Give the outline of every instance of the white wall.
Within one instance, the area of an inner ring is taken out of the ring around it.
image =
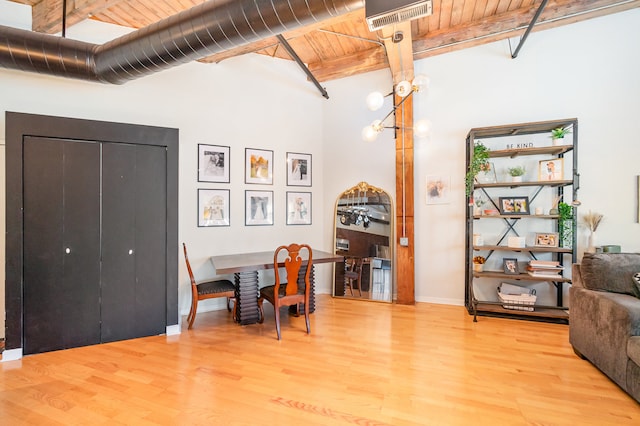
[[[11,111],[178,128],[180,141],[179,190],[179,241],[187,243],[191,262],[197,279],[212,278],[216,272],[207,257],[214,255],[275,249],[278,245],[293,242],[305,242],[320,250],[331,250],[331,245],[323,246],[324,201],[323,197],[322,104],[325,100],[295,63],[256,55],[247,55],[217,64],[191,63],[120,85],[108,85],[0,69],[0,133],[4,140],[5,126],[5,111]],[[197,183],[197,143],[231,146],[231,184]],[[197,228],[197,188],[231,189],[231,227]],[[245,190],[272,190],[274,195],[275,226],[244,227]],[[248,185],[244,183],[244,148],[274,150],[274,185]],[[313,167],[313,183],[311,187],[286,187],[285,152],[312,153]],[[312,191],[312,226],[285,226],[285,199],[287,191]],[[129,30],[89,21],[70,30],[68,36],[100,42]],[[180,247],[179,261],[180,310],[184,315],[188,312],[190,297],[189,283]],[[330,267],[318,266],[316,275],[319,292],[330,292]],[[221,307],[223,302],[209,299],[200,305],[199,311]],[[7,4],[0,1],[0,17],[5,16],[2,8]],[[4,280],[0,289],[4,294]]]
[[[600,244],[621,244],[624,251],[640,251],[640,225],[636,221],[637,208],[635,178],[640,172],[637,161],[640,156],[640,145],[636,140],[640,132],[640,78],[640,51],[637,46],[640,35],[640,9],[621,13],[530,35],[517,59],[511,59],[507,40],[417,61],[414,71],[430,76],[431,88],[427,96],[417,96],[415,102],[415,118],[429,118],[434,126],[428,140],[416,141],[415,162],[415,220],[416,300],[452,304],[464,304],[465,137],[471,128],[505,124],[577,117],[579,121],[579,145],[578,156],[581,179],[579,198],[582,203],[580,214],[590,209],[605,214],[599,233]],[[393,142],[378,140],[363,151],[359,130],[373,119],[365,108],[365,95],[372,90],[391,91],[391,79],[387,70],[327,83],[329,93],[340,93],[340,97],[325,105],[325,152],[333,153],[330,167],[341,172],[327,175],[324,184],[325,197],[329,199],[339,192],[347,175],[347,183],[370,179],[372,184],[393,187]],[[451,176],[452,191],[450,204],[426,205],[425,184],[427,175]],[[581,248],[586,245],[586,233],[580,229],[579,242]],[[391,108],[386,108],[373,118],[382,118]],[[513,39],[511,45],[516,46],[519,40]]]

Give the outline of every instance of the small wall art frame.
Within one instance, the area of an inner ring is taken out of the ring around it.
[[[499,207],[501,215],[529,215],[530,213],[529,198],[526,196],[519,196],[515,197],[499,197]]]
[[[534,246],[539,247],[559,247],[559,234],[551,232],[549,233],[535,233],[534,238]]]
[[[269,185],[273,184],[273,150],[266,150],[247,148],[245,150],[245,183],[250,184],[265,184]]]
[[[449,203],[450,181],[450,176],[442,176],[428,175],[426,182],[426,204],[445,204]]]
[[[273,225],[274,223],[273,206],[273,191],[257,191],[247,190],[245,193],[245,226],[258,226]]]
[[[198,216],[197,221],[198,227],[230,226],[230,191],[225,189],[198,189]]]
[[[563,180],[564,176],[564,158],[555,158],[557,159],[540,160],[538,170],[538,181],[554,181]]]
[[[312,155],[310,154],[287,152],[286,156],[287,178],[287,186],[312,186]]]
[[[503,272],[506,274],[515,275],[519,274],[517,259],[515,258],[503,258]]]
[[[286,203],[286,225],[310,225],[312,222],[312,192],[287,192]]]
[[[223,146],[203,144],[198,144],[198,182],[230,183],[230,146]]]

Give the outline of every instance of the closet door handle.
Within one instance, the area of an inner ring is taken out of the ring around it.
[[[65,250],[66,255],[67,254],[70,254],[71,252],[71,250],[68,246]]]
[[[129,256],[130,255],[134,254],[134,250],[130,249],[128,252]]]

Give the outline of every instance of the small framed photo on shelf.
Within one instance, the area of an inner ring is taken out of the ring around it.
[[[312,192],[287,192],[286,218],[286,225],[311,225],[311,217],[312,205],[311,207],[312,196]]]
[[[274,225],[273,214],[273,191],[253,191],[247,190],[245,193],[245,225],[247,226]]]
[[[229,196],[230,190],[208,189],[198,189],[198,227],[230,226]]]
[[[529,198],[525,196],[519,197],[499,197],[499,207],[501,215],[529,215],[530,213]]]
[[[515,258],[503,258],[503,270],[505,274],[511,274],[515,275],[519,274],[517,259]]]
[[[226,183],[230,183],[230,147],[224,146],[202,144],[198,144],[198,182],[205,182]]]
[[[543,160],[539,161],[538,177],[539,181],[552,181],[563,180],[564,176],[564,158],[557,158],[555,159],[551,159]]]
[[[480,184],[493,183],[497,183],[497,179],[494,165],[491,161],[482,166],[480,172],[476,176],[476,182]]]
[[[265,184],[269,185],[273,184],[273,150],[263,150],[247,148],[245,150],[245,183],[250,184]]]
[[[287,186],[312,186],[311,180],[312,176],[312,158],[311,154],[307,154],[287,152],[286,162],[287,170]]]
[[[535,233],[534,238],[534,246],[539,247],[559,247],[559,242],[558,233],[548,232],[550,233]]]

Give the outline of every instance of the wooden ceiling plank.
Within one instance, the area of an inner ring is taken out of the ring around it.
[[[58,0],[44,0],[33,5],[32,10],[32,27],[34,31],[51,34],[57,33],[62,30],[62,2]],[[67,28],[80,22],[108,8],[115,6],[123,0],[85,0],[83,1],[76,1],[71,4],[67,4],[67,15],[66,22]]]
[[[476,0],[475,5],[473,11],[472,19],[470,20],[475,21],[483,18],[487,15],[485,15],[488,4],[488,0]]]
[[[387,60],[384,49],[376,48],[367,49],[350,56],[341,57],[319,63],[312,63],[308,66],[310,70],[319,81],[327,81],[373,71],[384,69],[388,67]]]
[[[358,9],[358,10],[344,14],[340,16],[283,33],[282,35],[288,40],[295,38],[315,30],[323,28],[328,28],[341,22],[348,22],[360,17],[364,20],[364,9]],[[201,59],[200,62],[211,63],[216,63],[228,58],[241,55],[248,53],[253,53],[263,49],[268,45],[273,44],[273,42],[269,43],[263,43],[267,40],[275,40],[275,36],[270,38],[257,41],[250,44],[232,49]]]
[[[462,22],[463,24],[462,17],[464,5],[464,0],[453,0],[452,5],[451,11],[450,26],[455,26],[460,25]]]

